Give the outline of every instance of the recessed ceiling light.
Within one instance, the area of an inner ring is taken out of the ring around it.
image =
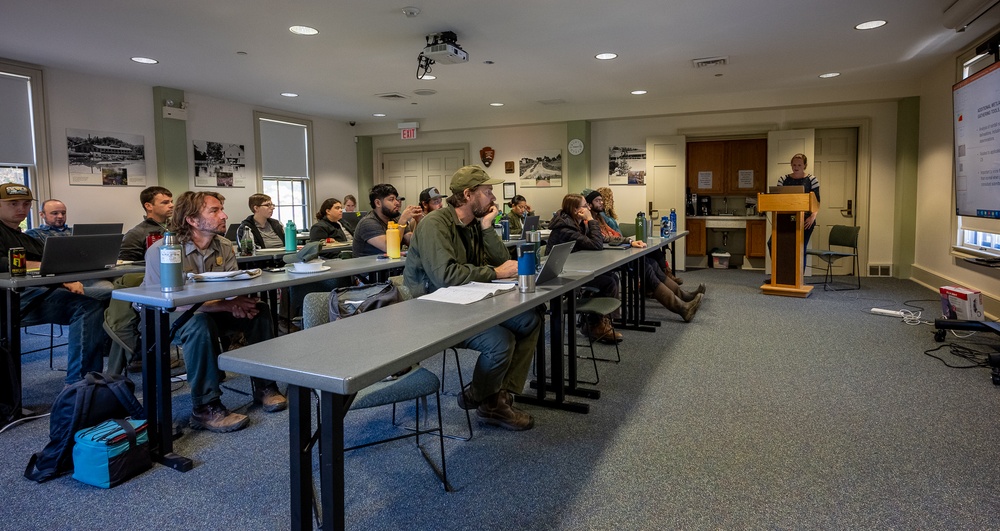
[[[375,117],[384,117],[387,115],[384,113],[373,113],[372,116]]]
[[[418,79],[423,80],[435,80],[436,78],[437,77],[430,74],[426,74],[422,77]]]
[[[595,56],[596,59],[603,60],[608,60],[612,59],[617,58],[617,54],[608,52],[604,53],[600,53]]]
[[[296,93],[288,92],[284,92],[280,94],[282,96],[291,98],[298,97],[298,94]]]
[[[854,29],[861,30],[868,30],[878,28],[887,24],[887,22],[883,20],[873,20],[857,24]]]
[[[489,106],[500,107],[504,106],[504,103],[496,102],[494,102],[489,104],[491,105]]]
[[[320,32],[316,29],[311,27],[297,25],[289,27],[289,31],[294,34],[306,36],[310,36],[318,34]]]
[[[647,94],[647,91],[645,90],[635,90],[630,92],[633,95],[643,95]]]
[[[138,57],[132,57],[131,60],[138,63],[145,64],[158,64],[157,60],[145,57],[140,57],[136,56]]]
[[[840,76],[840,72],[831,72],[827,73],[821,74],[818,77],[825,79],[830,78],[832,78]]]

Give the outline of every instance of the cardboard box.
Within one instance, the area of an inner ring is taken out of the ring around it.
[[[947,319],[952,319],[984,321],[984,312],[981,292],[977,290],[973,290],[956,286],[945,286],[940,288],[942,315]]]

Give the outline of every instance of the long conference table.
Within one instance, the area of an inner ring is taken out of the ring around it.
[[[3,302],[0,306],[0,319],[3,323],[0,333],[0,349],[4,359],[0,366],[0,427],[21,418],[24,414],[22,399],[21,342],[20,335],[21,319],[20,298],[24,290],[30,288],[59,289],[63,283],[89,280],[114,278],[128,273],[144,271],[141,266],[124,265],[111,268],[93,271],[58,275],[13,277],[8,273],[0,274],[0,287],[3,291]],[[45,294],[42,298],[37,304],[44,304]]]
[[[319,423],[321,524],[324,529],[344,529],[344,418],[355,396],[359,391],[393,373],[420,362],[441,351],[525,311],[550,302],[552,384],[556,389],[558,408],[564,378],[561,366],[564,328],[560,304],[564,296],[568,302],[567,315],[571,315],[575,291],[599,273],[642,263],[642,257],[685,236],[686,232],[663,239],[651,238],[647,248],[574,253],[559,278],[540,286],[532,293],[509,292],[467,305],[414,299],[224,353],[219,358],[220,369],[288,383],[290,463],[291,517],[293,529],[311,529],[313,500],[311,390],[318,390],[320,397]],[[380,336],[378,341],[358,341],[350,351],[333,352],[329,347],[332,341],[363,334],[365,330],[396,329],[401,322],[408,325],[403,333]],[[519,400],[523,402],[545,402],[545,376],[540,372],[537,400]],[[536,369],[544,369],[543,356],[536,356]],[[572,349],[575,333],[571,325],[567,334]]]

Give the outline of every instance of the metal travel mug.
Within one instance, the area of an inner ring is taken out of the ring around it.
[[[525,243],[518,246],[518,284],[520,293],[531,293],[535,292],[535,278],[536,256],[534,244],[529,243]]]
[[[535,230],[526,232],[524,237],[527,242],[533,244],[536,258],[536,270],[538,269],[537,258],[539,254],[541,241],[542,240],[540,231]]]

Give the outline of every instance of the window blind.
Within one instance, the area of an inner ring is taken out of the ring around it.
[[[308,178],[307,133],[307,127],[302,125],[265,119],[260,119],[259,125],[262,172],[265,178]]]
[[[27,77],[0,72],[0,163],[16,165],[31,165],[35,164],[30,91],[30,81]]]

